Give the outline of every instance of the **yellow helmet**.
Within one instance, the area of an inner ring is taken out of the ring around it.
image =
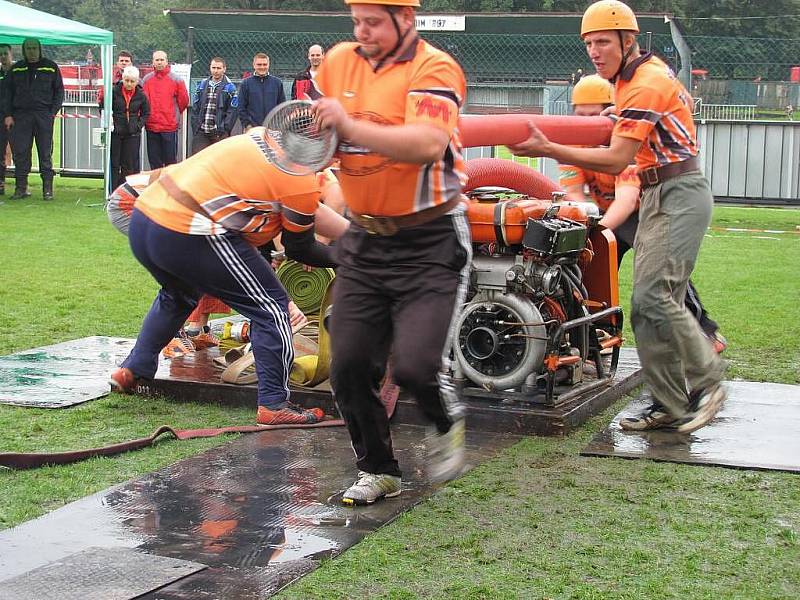
[[[613,104],[613,86],[609,81],[596,74],[582,77],[575,86],[572,93],[572,105]]]
[[[611,30],[625,30],[639,33],[639,27],[635,15],[630,7],[617,0],[601,0],[590,5],[586,10],[583,16],[581,26],[581,38],[591,32]]]
[[[420,0],[345,0],[345,5],[358,4],[368,4],[403,7],[420,7]]]

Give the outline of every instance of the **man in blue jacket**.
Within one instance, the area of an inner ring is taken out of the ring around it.
[[[270,61],[269,57],[263,53],[257,53],[253,60],[253,75],[243,80],[240,85],[239,96],[239,118],[245,131],[254,126],[261,126],[267,114],[276,106],[286,100],[283,85],[280,79],[268,74]]]
[[[210,62],[210,76],[199,83],[194,94],[191,119],[193,136],[192,141],[192,155],[216,142],[229,136],[234,126],[238,112],[238,98],[236,86],[226,75],[226,62],[220,57],[213,57]]]

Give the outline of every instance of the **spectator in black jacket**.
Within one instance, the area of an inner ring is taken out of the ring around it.
[[[6,44],[0,44],[0,195],[5,195],[6,151],[9,141],[9,136],[4,121],[5,113],[4,89],[5,85],[4,82],[6,77],[10,76],[13,59],[13,55],[10,45]]]
[[[28,177],[32,164],[32,146],[35,138],[39,162],[39,169],[43,184],[43,200],[52,200],[54,171],[52,165],[52,154],[54,119],[62,106],[64,94],[62,77],[56,63],[42,56],[41,45],[38,39],[28,37],[22,44],[23,59],[12,66],[11,74],[4,80],[5,124],[10,131],[15,167],[16,187],[13,199],[22,199],[31,195],[28,191]]]
[[[318,68],[324,57],[324,52],[322,46],[316,44],[309,47],[308,54],[309,67],[297,75],[294,80],[292,87],[291,94],[292,99],[310,100],[309,91]]]
[[[238,112],[238,98],[236,86],[226,75],[226,64],[223,58],[215,57],[210,60],[210,76],[199,83],[195,92],[193,100],[191,118],[193,136],[192,141],[192,155],[214,143],[229,136],[235,124]]]
[[[112,112],[113,128],[111,136],[111,175],[112,189],[115,189],[124,182],[127,176],[140,171],[140,155],[141,133],[145,122],[150,114],[150,104],[139,83],[139,70],[133,66],[126,66],[122,72],[122,79],[112,86]],[[100,104],[101,111],[104,106]]]

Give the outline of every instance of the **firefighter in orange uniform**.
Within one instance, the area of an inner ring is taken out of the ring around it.
[[[288,256],[311,266],[335,266],[328,249],[314,240],[315,214],[319,208],[320,190],[316,176],[290,176],[271,164],[264,127],[256,127],[246,134],[224,139],[184,161],[149,174],[149,182],[138,197],[128,188],[128,206],[135,200],[128,235],[133,254],[162,286],[145,320],[132,352],[111,376],[112,390],[124,392],[133,390],[139,378],[152,379],[156,374],[158,353],[180,329],[204,292],[218,298],[251,320],[250,336],[258,379],[258,425],[315,423],[325,416],[319,408],[304,410],[290,402],[289,373],[294,359],[287,293],[258,249],[280,233]],[[345,220],[331,211],[336,220]]]
[[[692,98],[665,63],[650,53],[641,52],[635,37],[640,31],[633,11],[619,0],[601,0],[589,6],[582,18],[581,33],[588,54],[600,76],[614,83],[617,119],[608,148],[576,148],[553,143],[531,122],[529,139],[510,148],[517,155],[549,157],[564,163],[614,174],[622,172],[635,160],[642,186],[635,254],[631,320],[646,384],[653,396],[653,403],[638,416],[622,419],[621,428],[636,431],[666,429],[688,434],[709,423],[719,411],[728,395],[722,383],[725,366],[683,304],[687,285],[711,217],[713,198],[708,182],[700,171],[696,130],[692,117]]]
[[[342,495],[345,505],[366,504],[401,492],[401,472],[393,451],[388,419],[377,391],[391,349],[394,381],[412,394],[431,425],[427,441],[430,479],[446,480],[460,474],[464,455],[464,420],[454,389],[445,373],[455,315],[464,299],[471,254],[468,223],[460,200],[464,177],[457,119],[467,89],[463,72],[453,58],[420,39],[415,28],[415,11],[419,0],[344,0],[350,7],[356,42],[341,43],[328,52],[315,78],[316,91],[322,96],[314,105],[321,125],[335,128],[342,142],[339,149],[341,187],[353,224],[335,246],[338,267],[331,324],[332,348],[332,381],[335,397],[350,432],[359,471],[357,481]]]

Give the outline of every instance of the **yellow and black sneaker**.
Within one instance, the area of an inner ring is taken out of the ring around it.
[[[359,471],[358,478],[354,484],[344,492],[342,499],[342,503],[347,506],[362,505],[368,505],[373,503],[382,498],[389,498],[398,496],[401,492],[401,477],[384,474],[375,474]]]

